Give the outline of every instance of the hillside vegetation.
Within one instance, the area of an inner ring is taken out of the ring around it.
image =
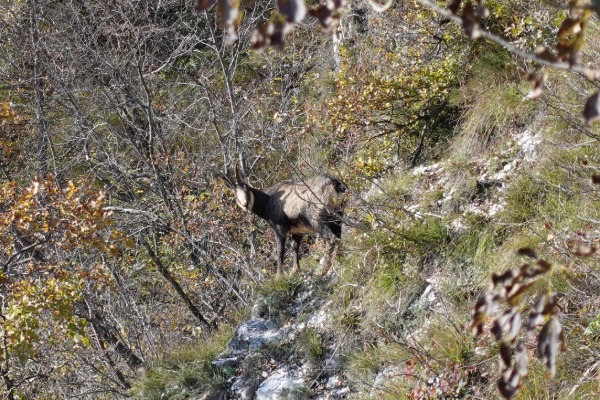
[[[393,2],[387,10],[377,13],[369,2],[329,3],[314,16],[299,18],[298,1],[278,2],[286,17],[280,17],[273,1],[241,1],[239,15],[223,0],[217,4],[176,0],[63,2],[0,0],[0,349],[0,399],[227,399],[231,398],[408,399],[458,398],[593,399],[600,393],[600,265],[596,252],[600,235],[600,165],[597,84],[594,68],[600,58],[598,18],[584,0],[569,3],[513,0],[484,1],[487,13],[473,2],[432,3],[426,0]],[[236,166],[243,168],[255,188],[327,172],[340,177],[351,190],[340,248],[326,276],[314,274],[327,248],[319,238],[304,241],[300,273],[275,276],[274,236],[263,221],[241,210],[221,175],[232,177]],[[260,345],[243,346],[241,328],[265,332]],[[291,386],[282,392],[268,392],[266,382],[284,373]]]

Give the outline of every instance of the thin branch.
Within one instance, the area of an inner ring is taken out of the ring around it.
[[[102,210],[109,212],[115,212],[129,214],[137,215],[141,215],[145,216],[154,220],[159,220],[160,218],[159,216],[154,213],[148,211],[137,209],[127,208],[115,206],[107,206],[102,208],[104,209]]]
[[[216,326],[213,320],[207,319],[197,307],[186,293],[178,282],[155,252],[149,242],[142,240],[142,243],[151,259],[161,274],[169,283],[178,294],[179,296],[184,302],[192,313],[202,325],[210,330],[214,330]]]
[[[26,246],[20,249],[11,256],[9,258],[2,266],[2,269],[5,274],[8,270],[8,268],[15,258],[16,258],[22,254],[29,252],[36,249],[38,247],[50,242],[50,236],[46,239]],[[34,257],[31,258],[34,259]]]

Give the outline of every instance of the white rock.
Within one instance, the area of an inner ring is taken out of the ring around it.
[[[331,349],[331,355],[326,356],[325,358],[325,362],[324,367],[325,371],[334,371],[340,369],[341,363],[342,362],[339,354],[335,349]]]
[[[213,361],[212,364],[219,368],[235,368],[239,362],[239,358],[237,357],[226,357],[224,358],[218,358]]]
[[[428,167],[424,165],[423,165],[421,166],[420,166],[413,168],[412,173],[414,175],[421,175],[426,173]]]
[[[379,180],[375,180],[369,189],[364,195],[365,199],[370,199],[374,197],[377,197],[383,194],[384,192],[380,186],[380,182]]]
[[[321,310],[320,310],[316,313],[312,314],[307,322],[307,326],[318,330],[323,330],[326,324],[330,317],[322,308]]]
[[[328,389],[330,390],[337,387],[341,386],[341,381],[339,377],[337,376],[333,376],[329,378],[326,384],[326,389]]]
[[[425,300],[429,303],[432,304],[437,300],[437,296],[435,291],[435,287],[433,283],[430,283],[426,288],[421,296],[421,298]]]
[[[500,212],[504,209],[504,206],[501,204],[497,203],[490,206],[488,213],[489,216],[493,216]]]
[[[452,221],[450,225],[453,230],[459,233],[462,233],[467,231],[468,227],[466,223],[465,222],[463,217],[460,217]]]
[[[238,327],[234,335],[227,345],[228,350],[235,354],[247,350],[245,349],[255,350],[260,348],[267,344],[280,340],[285,332],[279,329],[273,322],[259,318],[255,318],[245,322]]]
[[[256,390],[258,385],[258,381],[251,379],[237,379],[231,386],[230,390],[236,396],[235,398],[239,400],[251,400],[254,398],[254,394]]]
[[[386,392],[386,387],[394,383],[403,376],[403,367],[394,365],[389,365],[381,370],[377,375],[374,382],[370,395],[372,397],[377,397],[377,395]]]
[[[533,134],[529,130],[525,130],[524,132],[516,136],[517,143],[523,152],[523,159],[528,162],[534,161],[538,158],[537,149],[538,146],[541,141],[541,139]]]
[[[297,394],[304,389],[305,383],[303,378],[294,378],[290,376],[289,372],[284,369],[281,369],[276,371],[269,377],[261,383],[256,393],[256,400],[273,400],[292,399],[297,398]]]
[[[501,181],[505,180],[508,175],[507,171],[501,170],[493,175],[491,178],[492,180],[497,181]]]
[[[414,175],[430,175],[439,172],[442,168],[442,164],[441,162],[426,166],[420,166],[413,168],[412,173]]]

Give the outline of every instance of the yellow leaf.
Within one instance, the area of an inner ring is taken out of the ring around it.
[[[74,195],[77,190],[77,189],[72,181],[68,181],[67,186],[68,184],[68,190],[66,195],[67,199],[70,199]]]

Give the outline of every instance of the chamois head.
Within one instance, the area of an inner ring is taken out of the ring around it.
[[[235,187],[236,199],[237,204],[243,209],[248,212],[252,212],[254,205],[254,196],[249,186],[246,182],[246,180],[243,174],[239,168],[236,168],[236,183]]]
[[[225,175],[221,176],[227,184],[235,193],[236,197],[236,201],[239,207],[248,212],[252,212],[254,205],[255,199],[250,187],[246,182],[245,177],[239,168],[236,168],[236,183],[234,183]]]

